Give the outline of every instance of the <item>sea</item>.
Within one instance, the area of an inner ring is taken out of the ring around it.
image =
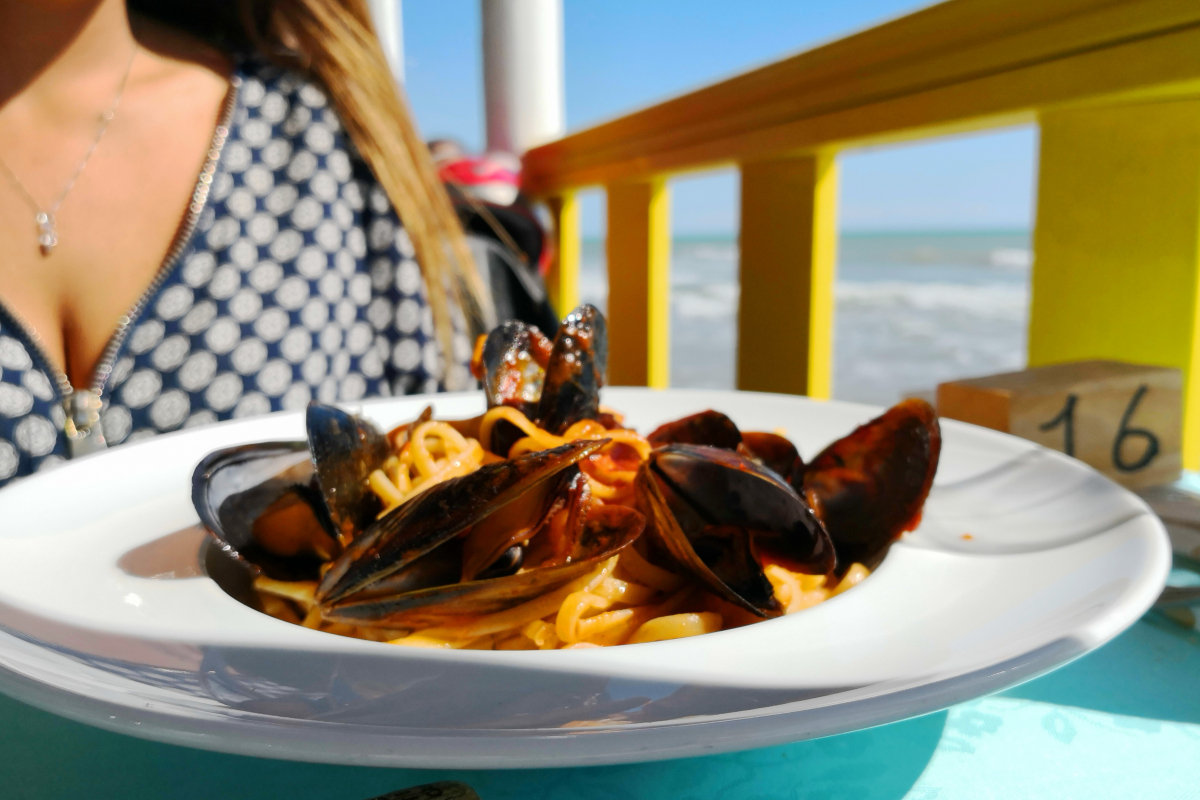
[[[840,235],[837,262],[833,397],[840,399],[888,406],[907,395],[931,392],[939,382],[1024,368],[1032,251],[1029,231],[929,231],[925,232],[847,232]],[[738,294],[737,241],[734,237],[675,237],[671,253],[671,386],[730,389],[735,387],[736,327]],[[581,298],[604,309],[607,293],[604,241],[590,238],[582,244]]]

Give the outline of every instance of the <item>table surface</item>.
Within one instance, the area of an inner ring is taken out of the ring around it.
[[[484,800],[633,800],[669,798],[748,800],[755,798],[847,798],[879,800],[978,800],[1039,797],[1105,799],[1200,797],[1196,768],[1200,747],[1200,638],[1193,610],[1179,610],[1172,620],[1154,611],[1108,645],[1055,672],[995,696],[964,703],[932,715],[841,736],[726,755],[636,765],[548,770],[486,771],[401,770],[314,765],[225,755],[133,739],[62,719],[0,695],[0,798],[45,800],[194,798],[208,800],[361,800],[415,784],[451,779],[469,782]]]

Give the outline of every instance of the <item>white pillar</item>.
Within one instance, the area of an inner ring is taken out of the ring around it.
[[[561,0],[482,0],[484,77],[488,149],[520,154],[532,147],[561,136],[564,130],[563,41],[563,17]]]
[[[403,86],[405,77],[404,70],[402,11],[402,0],[368,0],[376,32],[397,82]]]

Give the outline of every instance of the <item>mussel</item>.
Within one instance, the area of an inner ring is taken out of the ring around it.
[[[735,450],[742,441],[742,434],[736,424],[725,414],[711,409],[683,417],[659,426],[646,437],[648,442],[655,448],[673,444],[684,444],[699,445],[731,450]]]
[[[607,442],[601,440],[572,442],[553,449],[535,452],[522,457],[485,466],[467,475],[442,482],[378,520],[350,545],[328,570],[317,590],[317,600],[330,603],[344,598],[403,569],[422,556],[469,529],[486,522],[492,515],[504,512],[510,503],[519,503],[517,516],[505,515],[507,523],[520,525],[530,536],[545,518],[546,508],[537,490]],[[485,568],[514,542],[505,541],[503,546],[495,549],[492,559],[478,559],[480,569]],[[487,551],[490,542],[481,542],[476,545]],[[497,526],[505,535],[510,528]],[[525,502],[533,496],[538,502]],[[472,557],[464,553],[464,562]]]
[[[536,327],[510,320],[488,333],[472,365],[473,371],[483,383],[489,409],[499,406],[512,406],[540,427],[558,436],[580,419],[604,419],[599,406],[599,391],[605,380],[608,352],[606,325],[603,315],[593,306],[585,304],[575,309],[562,322],[552,343]],[[505,454],[523,433],[506,420],[498,420],[492,429],[491,441],[483,443],[491,452]]]
[[[734,422],[723,413],[711,409],[686,416],[660,426],[647,436],[647,440],[655,448],[673,444],[686,444],[707,446],[734,451],[753,460],[771,470],[788,482],[803,468],[803,462],[795,446],[785,437],[775,433],[763,432],[742,432]]]
[[[804,463],[795,445],[786,437],[772,432],[751,431],[742,433],[742,441],[737,449],[740,454],[745,455],[771,470],[790,483],[804,470]]]
[[[829,533],[837,553],[839,572],[858,562],[872,569],[881,562],[892,543],[903,533],[918,526],[922,509],[937,470],[941,443],[940,429],[934,408],[922,400],[910,398],[823,449],[793,480]]]
[[[616,506],[588,507],[586,491],[576,464],[608,440],[575,442],[483,467],[468,475],[442,482],[376,522],[334,562],[317,588],[317,599],[327,620],[392,628],[452,623],[470,616],[503,610],[561,586],[624,548],[641,534],[645,519],[635,510]],[[557,541],[546,528],[549,517],[560,510],[567,514],[565,525],[557,526]],[[449,565],[461,561],[462,571],[450,580]]]
[[[486,337],[481,354],[481,376],[489,408],[502,405],[514,406],[532,420],[535,416],[553,344],[538,328],[516,320],[510,320],[493,329]]]
[[[437,585],[400,593],[381,594],[368,591],[323,606],[323,617],[330,621],[395,629],[461,624],[483,615],[505,610],[557,589],[595,568],[602,562],[628,547],[642,532],[645,520],[636,510],[620,506],[601,506],[590,511],[563,559],[501,577],[447,585]]]
[[[764,561],[779,563],[796,571],[825,575],[833,571],[835,564],[834,548],[824,528],[801,497],[775,473],[732,451],[705,446],[673,444],[656,449],[639,470],[637,482],[638,507],[647,518],[647,533],[657,550],[725,599],[761,617],[777,615],[782,612],[763,569]]]
[[[593,305],[585,304],[575,309],[563,320],[557,333],[547,367],[543,388],[538,404],[536,423],[551,434],[560,435],[575,422],[585,419],[595,419],[599,414],[599,390],[604,384],[607,369],[608,349],[606,323],[603,315]]]
[[[193,502],[205,527],[210,531],[225,554],[272,578],[283,580],[316,579],[321,563],[340,553],[340,547],[330,532],[330,525],[316,486],[312,462],[305,442],[269,442],[224,449],[211,454],[198,465],[193,478]]]
[[[387,438],[373,423],[335,407],[314,402],[307,407],[306,424],[309,446],[316,474],[316,480],[332,526],[332,532],[343,546],[368,525],[382,509],[381,503],[368,486],[367,480],[370,473],[381,467],[391,453]]]
[[[386,437],[373,424],[337,408],[313,402],[306,411],[307,442],[277,442],[247,445],[214,452],[201,462],[193,475],[193,500],[203,522],[228,553],[273,578],[294,580],[315,578],[320,564],[340,555],[344,546],[372,521],[382,506],[367,486],[367,476],[384,463],[390,452]]]

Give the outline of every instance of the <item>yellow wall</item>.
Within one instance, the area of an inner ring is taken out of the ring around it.
[[[1200,99],[1048,112],[1041,118],[1041,145],[1028,361],[1033,366],[1087,358],[1110,358],[1184,369],[1184,466],[1200,469],[1200,401],[1197,303],[1200,293]]]

